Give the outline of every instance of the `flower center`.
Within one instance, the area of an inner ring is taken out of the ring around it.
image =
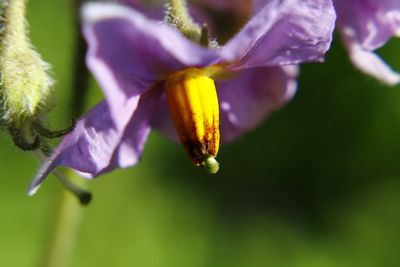
[[[218,152],[220,139],[219,124],[219,105],[215,85],[213,80],[207,76],[204,70],[192,68],[174,75],[167,79],[166,84],[166,95],[169,108],[176,129],[180,139],[186,151],[195,166],[205,166],[211,174],[218,172],[218,163],[215,159]]]

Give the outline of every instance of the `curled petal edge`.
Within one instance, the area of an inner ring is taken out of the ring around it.
[[[351,29],[343,29],[343,36],[344,42],[350,58],[353,64],[361,71],[371,76],[385,84],[392,86],[396,85],[400,83],[400,74],[392,69],[385,61],[372,51],[366,49],[352,37]]]

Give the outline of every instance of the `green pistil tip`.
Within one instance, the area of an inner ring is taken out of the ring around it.
[[[207,171],[211,174],[216,174],[218,172],[219,168],[219,164],[213,156],[210,156],[205,160],[204,165]]]

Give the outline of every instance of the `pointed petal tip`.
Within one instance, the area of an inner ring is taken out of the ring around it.
[[[362,72],[369,75],[379,81],[389,86],[397,86],[400,82],[400,74],[394,70],[377,54],[372,51],[367,50],[363,48],[360,44],[350,38],[345,40],[345,44],[348,50],[350,58],[353,64]]]
[[[400,75],[397,75],[392,78],[393,79],[387,80],[382,81],[384,80],[381,81],[385,83],[389,86],[396,86],[400,84]]]
[[[28,189],[28,193],[27,191],[28,196],[32,196],[36,194],[39,189],[41,185],[42,184],[38,184],[34,183],[30,185]]]

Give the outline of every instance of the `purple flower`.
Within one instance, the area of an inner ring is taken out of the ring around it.
[[[400,36],[400,0],[333,0],[337,15],[337,23],[351,60],[360,70],[390,85],[396,84],[400,82],[400,74],[395,72],[377,55],[373,51],[381,47],[393,36]]]
[[[214,49],[201,46],[189,40],[174,28],[159,21],[151,20],[135,10],[121,6],[109,4],[88,4],[83,8],[84,33],[89,46],[87,61],[89,68],[99,83],[105,95],[106,100],[99,104],[78,121],[75,130],[66,136],[43,165],[30,187],[31,194],[52,170],[59,165],[72,168],[88,177],[93,177],[116,168],[122,168],[134,165],[138,162],[151,129],[154,128],[177,140],[176,132],[171,122],[171,116],[168,110],[165,89],[170,87],[171,81],[183,73],[204,72],[217,73],[215,77],[220,109],[220,128],[222,143],[232,141],[261,122],[270,112],[279,108],[293,96],[296,90],[297,67],[293,64],[309,61],[321,61],[330,44],[335,18],[333,7],[330,0],[271,0],[261,6],[239,33],[222,47]]]
[[[389,85],[394,85],[400,82],[400,74],[392,70],[374,51],[384,45],[393,36],[400,36],[400,0],[332,0],[337,14],[337,25],[350,58],[354,65],[362,71]],[[236,16],[239,21],[246,10],[245,4],[250,5],[251,1],[207,0],[196,0],[214,9],[223,10]],[[253,3],[255,6],[254,10],[256,10],[270,0],[257,0]]]

